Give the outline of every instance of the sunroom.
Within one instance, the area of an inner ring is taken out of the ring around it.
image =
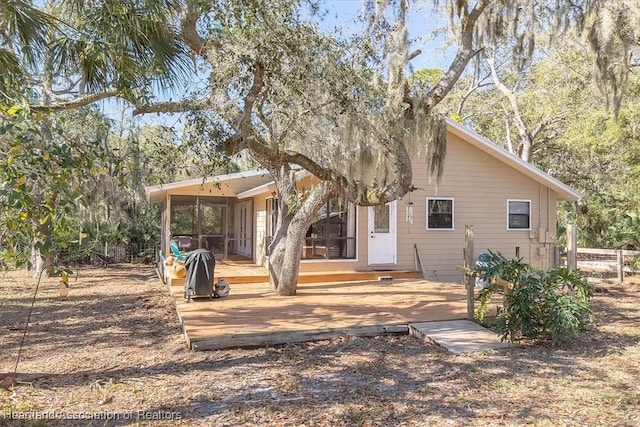
[[[192,180],[147,187],[146,192],[148,201],[161,204],[161,260],[165,259],[171,252],[172,241],[180,252],[188,252],[200,248],[210,250],[218,260],[244,259],[259,265],[267,265],[269,254],[268,247],[277,226],[278,208],[278,198],[275,185],[266,171],[258,170],[218,176],[206,179]],[[308,265],[302,270],[317,269],[322,261],[345,261],[355,265],[358,258],[358,211],[355,205],[336,199],[331,199],[321,208],[302,241],[302,260],[316,265]],[[311,185],[306,174],[299,172],[300,185]],[[346,263],[342,268],[351,268]]]
[[[268,183],[272,180],[266,171],[260,170],[215,176],[211,178],[185,181],[147,187],[146,191],[147,199],[152,203],[159,203],[161,207],[161,254],[164,259],[171,251],[170,245],[173,240],[181,251],[186,252],[201,248],[210,250],[217,259],[228,259],[231,255],[252,259],[254,245],[253,198],[238,198],[238,195],[252,188]]]

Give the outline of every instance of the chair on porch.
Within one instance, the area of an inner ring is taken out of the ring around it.
[[[174,256],[175,256],[177,260],[184,262],[186,259],[188,255],[188,253],[184,253],[180,251],[178,245],[175,241],[171,241],[170,246],[171,251]]]

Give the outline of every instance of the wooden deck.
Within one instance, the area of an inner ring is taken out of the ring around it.
[[[205,298],[195,299],[188,303],[184,301],[183,280],[178,280],[169,286],[189,349],[210,350],[243,347],[255,347],[333,338],[341,336],[371,336],[389,333],[408,333],[409,323],[461,319],[466,318],[466,299],[464,287],[460,285],[426,281],[421,279],[408,279],[378,280],[378,276],[387,276],[389,272],[325,272],[320,275],[301,275],[297,295],[293,297],[281,297],[271,290],[267,280],[259,281],[245,271],[252,266],[226,264],[228,268],[216,265],[216,277],[225,277],[231,286],[230,296],[212,300]],[[331,278],[332,282],[318,281],[319,276],[324,279]],[[233,275],[234,269],[239,274],[244,272],[245,276]],[[361,274],[369,274],[364,280]],[[307,284],[305,278],[313,281]]]
[[[421,278],[421,272],[412,270],[391,270],[369,271],[357,271],[349,270],[346,271],[301,272],[299,276],[299,283],[309,283],[333,281],[351,281],[376,280],[383,276],[387,276],[397,279],[413,278],[416,279]],[[222,261],[216,261],[215,274],[216,278],[223,277],[230,283],[260,283],[269,281],[268,273],[265,267],[256,265],[244,260],[226,260]]]

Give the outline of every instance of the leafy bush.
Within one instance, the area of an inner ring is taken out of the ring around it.
[[[489,258],[485,266],[475,269],[477,273],[486,279],[489,283],[489,287],[481,291],[477,299],[480,301],[480,306],[476,314],[476,319],[483,320],[489,309],[489,303],[493,295],[500,288],[494,279],[501,279],[513,283],[517,281],[519,277],[528,274],[532,271],[532,267],[524,262],[520,259],[508,259],[500,253],[496,253],[489,251]]]
[[[498,290],[494,279],[502,279],[513,283],[513,290],[505,296],[503,310],[497,315],[497,329],[503,340],[515,341],[522,338],[538,340],[551,340],[555,345],[567,337],[587,329],[593,322],[592,312],[589,306],[589,299],[591,295],[591,287],[578,272],[571,271],[566,268],[557,268],[544,271],[536,269],[519,260],[508,260],[499,253],[491,253],[488,267],[476,270],[492,283],[489,288],[482,290],[478,298],[481,304],[476,316],[480,321],[487,314],[490,297]]]

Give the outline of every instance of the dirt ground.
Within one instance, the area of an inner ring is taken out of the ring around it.
[[[554,425],[599,425],[640,426],[640,281],[619,285],[602,280],[592,301],[598,323],[591,332],[557,348],[544,345],[516,345],[504,350],[456,355],[408,336],[349,338],[280,347],[191,353],[186,348],[169,295],[151,267],[129,265],[104,269],[84,269],[71,279],[70,295],[61,300],[56,279],[42,279],[15,375],[14,370],[36,282],[23,272],[11,272],[0,278],[0,393],[0,425],[57,426],[150,425],[221,426],[256,425],[297,426]]]

